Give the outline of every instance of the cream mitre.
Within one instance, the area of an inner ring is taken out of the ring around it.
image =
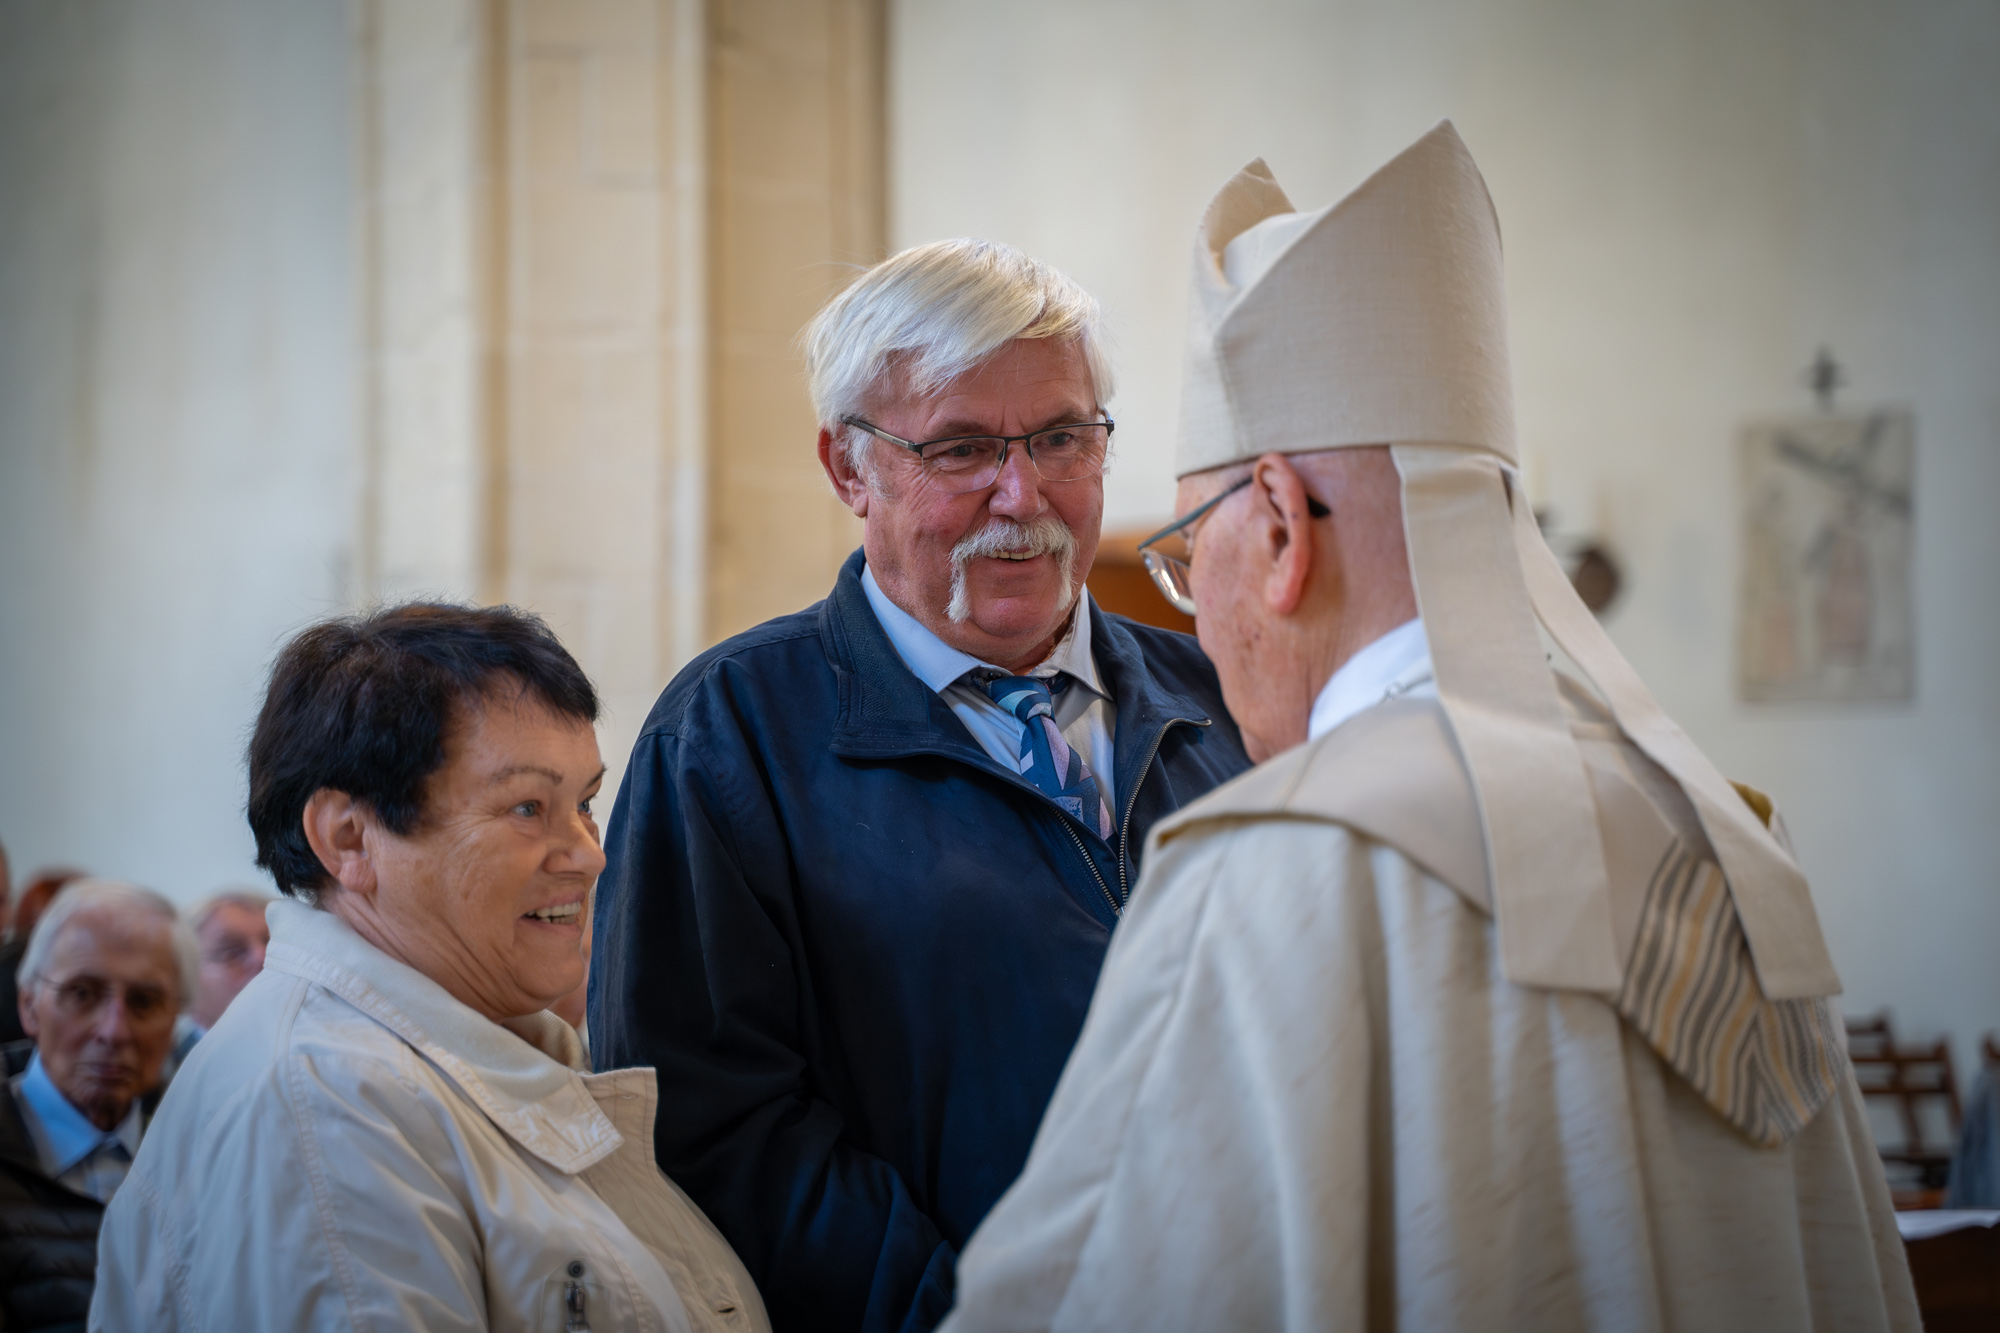
[[[1799,867],[1724,778],[1659,706],[1574,592],[1535,524],[1520,485],[1513,423],[1499,226],[1483,179],[1450,122],[1443,122],[1329,209],[1298,213],[1259,159],[1226,184],[1206,211],[1195,246],[1190,341],[1177,468],[1180,477],[1262,455],[1389,444],[1400,474],[1412,574],[1434,661],[1439,695],[1478,796],[1504,974],[1515,984],[1616,993],[1620,986],[1604,851],[1593,799],[1537,629],[1537,620],[1597,687],[1625,734],[1679,783],[1696,810],[1726,878],[1767,1000],[1833,995],[1840,989]]]

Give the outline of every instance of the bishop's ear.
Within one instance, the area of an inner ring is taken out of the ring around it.
[[[302,815],[303,831],[319,862],[342,890],[363,897],[373,896],[376,885],[376,872],[367,835],[374,821],[373,810],[350,794],[322,787],[309,798]]]
[[[1298,472],[1282,454],[1266,454],[1257,461],[1253,474],[1266,563],[1264,601],[1273,615],[1289,615],[1297,610],[1304,597],[1315,556],[1316,535],[1312,523],[1314,504]]]

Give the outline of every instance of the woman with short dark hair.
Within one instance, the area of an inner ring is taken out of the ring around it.
[[[182,1070],[105,1222],[91,1328],[767,1329],[761,1298],[725,1240],[654,1164],[651,1142],[657,1091],[651,1069],[584,1073],[576,1033],[544,1009],[580,984],[589,892],[605,861],[591,808],[604,772],[596,741],[597,697],[588,679],[539,618],[510,609],[414,604],[310,627],[280,653],[249,749],[249,815],[259,859],[290,900],[272,904],[266,962]]]

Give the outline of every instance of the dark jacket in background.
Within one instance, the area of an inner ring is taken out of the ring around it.
[[[88,1196],[75,1192],[45,1176],[34,1142],[12,1090],[0,1084],[0,1329],[15,1333],[25,1330],[46,1330],[50,1333],[81,1333],[85,1329],[96,1271],[97,1241],[105,1206]],[[0,1074],[9,1079],[25,1071],[35,1050],[30,1040],[0,1048]],[[157,1106],[163,1087],[141,1102],[147,1119]]]
[[[950,1308],[956,1251],[1018,1173],[1085,1014],[1103,957],[1151,825],[1249,766],[1212,669],[1193,638],[1092,610],[1093,653],[1115,708],[1115,852],[975,742],[946,704],[907,669],[867,603],[857,551],[826,602],[744,633],[695,660],[663,693],[637,742],[607,830],[608,865],[598,887],[589,1023],[599,1066],[650,1065],[659,1071],[658,1160],[726,1235],[759,1284],[776,1329],[923,1330]]]
[[[0,1004],[0,1047],[26,1039],[26,1034],[20,1023],[16,999],[18,988],[18,969],[24,955],[27,942],[25,938],[14,938],[0,944],[0,996],[5,1002]]]

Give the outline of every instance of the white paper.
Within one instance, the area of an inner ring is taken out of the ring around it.
[[[1964,1229],[1990,1227],[2000,1222],[2000,1210],[1914,1210],[1895,1213],[1901,1237],[1906,1241],[1925,1239]]]

